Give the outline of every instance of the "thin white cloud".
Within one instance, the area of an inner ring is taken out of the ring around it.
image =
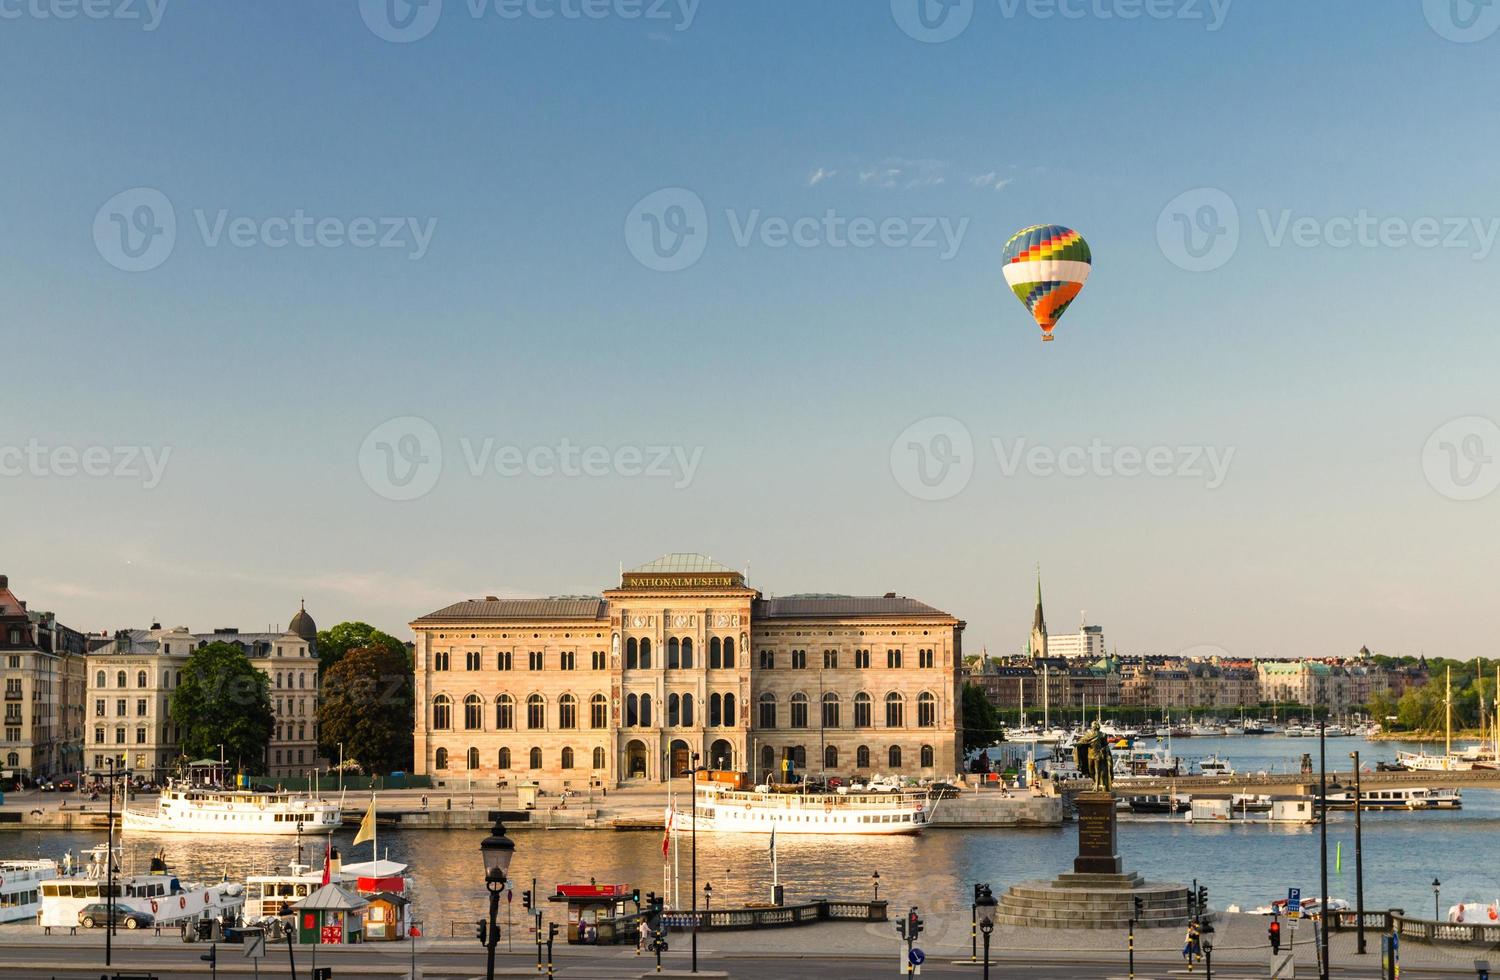
[[[1013,178],[1002,177],[998,172],[992,172],[970,178],[969,183],[973,186],[980,189],[991,189],[997,191],[1001,190],[1013,182]]]
[[[817,167],[808,178],[807,183],[807,187],[816,186],[824,181],[832,179],[840,173],[836,170]]]
[[[913,158],[889,157],[878,161],[863,162],[855,166],[841,169],[819,166],[812,171],[806,182],[806,186],[812,187],[842,178],[850,180],[863,187],[887,190],[911,190],[945,186],[952,179],[978,189],[999,191],[1012,183],[1013,178],[1004,176],[997,171],[976,175],[959,174],[948,162],[933,158]]]

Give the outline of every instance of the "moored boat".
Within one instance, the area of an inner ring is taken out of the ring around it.
[[[318,834],[339,827],[342,822],[342,813],[337,803],[299,793],[265,792],[248,789],[220,789],[215,787],[173,782],[160,792],[154,810],[124,808],[121,824],[125,832],[156,833],[235,834],[260,836],[275,835]]]
[[[920,833],[930,820],[935,801],[925,792],[887,792],[873,793],[807,792],[787,787],[787,792],[769,787],[738,789],[732,783],[699,781],[696,787],[696,821],[699,830],[716,832],[812,835],[887,835]],[[695,825],[692,809],[677,809],[673,818],[689,831]]]
[[[45,859],[41,860],[9,860],[0,862],[0,923],[34,920],[40,911],[40,891],[42,882],[58,878],[58,865],[56,861]]]
[[[174,925],[195,920],[237,916],[244,903],[242,884],[227,881],[211,884],[184,883],[171,873],[160,856],[153,857],[147,874],[129,874],[121,871],[117,848],[114,856],[113,901],[118,913],[134,913],[123,920],[124,928],[138,928],[143,921],[161,925]],[[107,846],[101,845],[87,852],[88,862],[73,872],[71,860],[67,865],[71,873],[56,879],[42,882],[40,924],[45,927],[73,927],[79,925],[79,914],[87,905],[110,901],[109,855]]]

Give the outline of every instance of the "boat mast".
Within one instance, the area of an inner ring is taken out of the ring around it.
[[[1444,769],[1450,768],[1452,762],[1451,733],[1452,711],[1451,676],[1451,666],[1449,666],[1446,673],[1445,714],[1445,752]]]

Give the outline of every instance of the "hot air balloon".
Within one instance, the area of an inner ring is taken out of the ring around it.
[[[1003,257],[1005,279],[1016,295],[1032,314],[1043,332],[1043,341],[1053,341],[1052,331],[1063,314],[1081,291],[1091,271],[1091,251],[1086,241],[1074,230],[1058,225],[1035,225],[1019,231],[1005,245]]]

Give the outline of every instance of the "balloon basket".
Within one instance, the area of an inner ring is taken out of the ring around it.
[[[1055,338],[1052,334],[1048,333],[1043,335],[1042,340],[1045,344],[1045,342],[1051,342],[1055,340]]]

